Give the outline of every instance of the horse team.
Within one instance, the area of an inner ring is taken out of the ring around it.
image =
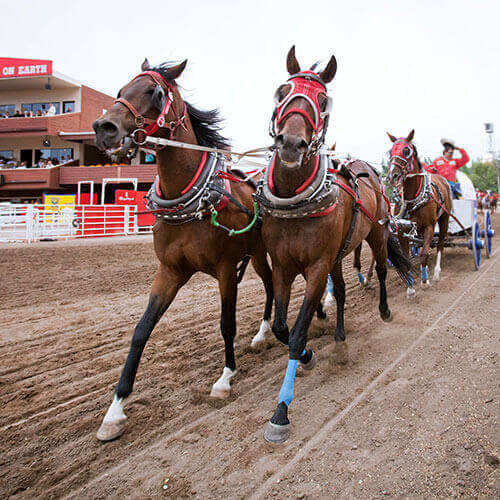
[[[230,146],[221,133],[217,111],[201,111],[182,99],[176,83],[187,63],[151,67],[145,59],[141,73],[122,88],[113,106],[93,124],[98,147],[114,157],[135,154],[139,147],[156,147],[158,176],[148,195],[148,207],[157,220],[153,229],[154,248],[159,262],[147,308],[135,329],[128,355],[111,404],[97,433],[100,441],[114,440],[124,432],[126,420],[124,405],[131,393],[142,353],[152,331],[183,285],[198,271],[217,278],[221,300],[220,326],[225,345],[225,363],[221,376],[212,386],[211,397],[227,398],[236,369],[234,347],[238,283],[249,260],[263,282],[266,298],[262,324],[252,342],[254,346],[264,341],[270,331],[289,349],[289,359],[275,410],[265,431],[266,441],[281,443],[288,438],[290,430],[288,410],[293,399],[296,369],[312,370],[316,363],[316,355],[307,346],[307,332],[315,313],[322,318],[326,317],[321,302],[327,281],[331,275],[337,308],[337,319],[334,340],[340,352],[345,344],[344,316],[345,288],[342,267],[342,259],[354,250],[356,266],[360,269],[359,254],[364,240],[370,245],[379,282],[379,311],[382,321],[391,321],[392,315],[387,303],[386,280],[388,258],[406,285],[408,297],[414,295],[412,267],[406,242],[391,230],[391,210],[380,176],[368,163],[358,160],[342,162],[325,153],[324,144],[331,104],[326,87],[336,75],[337,63],[333,55],[323,71],[302,70],[292,46],[285,61],[290,78],[276,90],[270,133],[274,141],[272,159],[264,174],[248,175],[227,168],[224,153]],[[407,138],[390,137],[393,142],[388,180],[396,186],[401,186],[409,202],[422,192],[431,193],[427,202],[415,207],[411,215],[425,241],[421,256],[421,279],[423,288],[429,285],[427,261],[435,224],[439,222],[440,240],[434,278],[439,279],[442,239],[446,236],[451,199],[448,186],[438,175],[433,175],[426,186],[411,132]],[[292,282],[301,274],[306,282],[303,300],[296,322],[289,328],[287,318]],[[272,302],[276,307],[271,329]],[[180,148],[171,144],[173,140],[185,144]]]

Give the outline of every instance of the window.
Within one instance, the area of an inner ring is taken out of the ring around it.
[[[13,150],[0,150],[0,160],[2,160],[6,162],[9,160],[13,159]]]
[[[73,148],[45,148],[35,150],[35,161],[38,162],[41,158],[46,160],[50,159],[52,160],[57,159],[57,163],[62,163],[68,161],[73,158]]]
[[[38,112],[42,115],[46,114],[49,110],[50,106],[53,104],[55,108],[55,114],[60,114],[60,102],[46,102],[44,103],[34,103],[22,104],[21,109],[23,113],[32,111],[35,116]]]
[[[8,114],[10,116],[12,116],[15,112],[15,105],[13,104],[8,104],[6,105],[0,105],[0,117],[2,117],[6,114]]]
[[[75,101],[64,101],[63,104],[63,113],[71,113],[75,112]]]

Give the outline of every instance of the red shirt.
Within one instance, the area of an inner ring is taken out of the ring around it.
[[[461,158],[448,160],[443,156],[435,159],[427,168],[428,172],[436,173],[442,176],[449,181],[456,182],[456,171],[460,168],[464,166],[470,159],[468,155],[464,149],[460,147],[459,151],[461,155]]]

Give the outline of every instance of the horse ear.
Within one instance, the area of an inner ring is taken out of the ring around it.
[[[170,68],[166,71],[166,79],[171,81],[175,80],[181,75],[185,68],[187,64],[187,59],[185,60],[179,64]]]
[[[408,143],[409,142],[413,142],[412,141],[414,137],[415,132],[413,128],[408,135],[406,139]]]
[[[147,58],[145,58],[144,61],[141,66],[141,70],[144,71],[142,72],[150,70],[150,66],[149,62]]]
[[[332,151],[335,151],[336,149],[336,141],[331,148]]]
[[[337,63],[336,59],[334,55],[333,54],[329,61],[326,68],[319,74],[319,76],[324,83],[328,83],[332,81],[336,73],[337,69]]]
[[[296,58],[295,53],[295,45],[293,45],[289,51],[287,57],[287,69],[290,75],[292,75],[300,72],[301,71],[300,66]]]
[[[392,135],[388,132],[387,133],[387,134],[390,139],[393,143],[397,141],[397,138]]]

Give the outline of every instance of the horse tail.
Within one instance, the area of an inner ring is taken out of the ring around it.
[[[411,272],[413,268],[410,258],[404,253],[402,249],[396,234],[389,232],[388,242],[387,240],[388,258],[392,263],[402,281],[409,287],[411,287],[413,283]]]

